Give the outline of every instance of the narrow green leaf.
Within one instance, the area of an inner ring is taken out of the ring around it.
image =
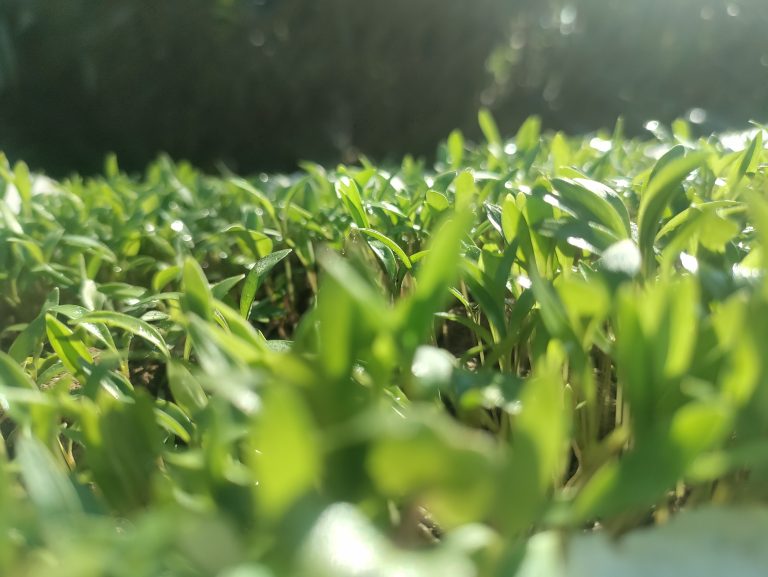
[[[352,218],[359,228],[366,228],[370,227],[368,217],[363,206],[362,201],[357,183],[352,179],[346,176],[342,176],[336,183],[335,187],[338,195],[347,205]]]
[[[470,171],[466,170],[459,173],[454,181],[455,195],[455,208],[457,212],[469,210],[476,199],[478,192],[474,177]]]
[[[24,236],[24,230],[13,212],[4,200],[0,199],[0,214],[2,215],[5,225],[10,232],[17,236]]]
[[[451,132],[448,138],[447,143],[450,165],[454,170],[458,170],[462,164],[464,152],[464,141],[463,134],[458,129]]]
[[[84,363],[89,365],[93,363],[93,358],[85,344],[75,336],[72,330],[49,314],[46,314],[46,330],[49,342],[60,359],[69,372],[76,376],[80,377],[84,376],[83,367]]]
[[[37,390],[37,386],[35,384],[19,365],[14,358],[0,350],[0,387],[8,387],[24,389]]]
[[[518,131],[515,141],[517,149],[519,153],[526,153],[532,151],[538,146],[541,132],[541,119],[537,116],[532,116],[527,118]]]
[[[122,329],[148,342],[156,347],[166,358],[170,357],[170,352],[161,334],[155,327],[140,319],[122,313],[110,311],[95,311],[84,315],[75,321],[77,323],[95,323]]]
[[[398,305],[400,325],[403,332],[402,336],[407,350],[414,351],[421,342],[432,325],[434,313],[438,312],[449,293],[449,289],[459,274],[461,240],[470,228],[473,214],[469,211],[464,211],[457,214],[440,228],[432,240],[429,252],[422,261],[417,278],[417,285],[413,294],[407,299],[402,300]]]
[[[222,280],[211,286],[211,292],[213,297],[220,300],[224,299],[229,293],[246,275],[242,274],[232,276]]]
[[[173,403],[163,400],[158,400],[154,412],[157,425],[172,435],[176,436],[184,443],[189,443],[194,433],[194,427],[189,417],[180,407]]]
[[[41,348],[43,339],[45,334],[45,316],[49,309],[59,303],[59,288],[54,288],[47,298],[38,316],[32,321],[27,326],[16,338],[9,349],[9,354],[16,362],[21,363],[27,358],[31,356],[37,356]]]
[[[389,281],[390,285],[393,289],[396,286],[398,273],[398,265],[394,253],[390,248],[379,241],[374,239],[371,239],[366,242],[380,264]]]
[[[77,248],[91,250],[109,262],[116,262],[117,258],[114,252],[102,242],[91,237],[80,235],[67,234],[61,237],[61,242],[65,245]]]
[[[14,165],[14,183],[21,199],[21,206],[22,212],[27,219],[31,215],[32,187],[32,181],[29,169],[26,163],[19,161]]]
[[[275,209],[272,203],[263,192],[260,191],[247,181],[238,177],[229,178],[230,183],[241,190],[247,193],[262,206],[273,221],[277,220]]]
[[[292,249],[285,249],[273,253],[257,261],[249,272],[246,278],[241,295],[239,307],[242,316],[247,319],[256,294],[263,280],[266,276],[277,264],[291,253]]]
[[[502,228],[505,240],[510,244],[518,237],[519,231],[519,226],[522,216],[515,199],[514,195],[507,194],[503,202],[502,209]]]
[[[500,147],[502,143],[502,140],[496,123],[490,111],[485,108],[481,108],[478,114],[478,121],[481,129],[489,145]]]
[[[199,264],[193,258],[187,258],[184,263],[183,272],[183,283],[184,293],[182,302],[186,311],[194,313],[206,320],[212,320],[213,316],[213,300],[208,282]]]
[[[411,269],[412,265],[410,260],[407,255],[396,242],[383,234],[373,229],[360,228],[359,231],[381,242],[393,251],[400,259],[406,267],[407,269]]]
[[[253,327],[239,312],[220,301],[214,301],[215,313],[223,320],[229,332],[250,345],[254,352],[266,350],[266,340],[260,332]]]
[[[163,290],[165,286],[173,280],[178,279],[181,274],[181,268],[176,265],[172,265],[158,271],[154,276],[152,280],[152,289],[156,292]]]
[[[754,173],[761,159],[763,152],[763,134],[762,130],[758,130],[756,134],[743,154],[734,175],[731,178],[731,190],[735,189],[745,175]]]

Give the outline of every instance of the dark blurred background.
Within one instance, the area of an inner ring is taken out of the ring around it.
[[[768,119],[768,0],[29,0],[0,0],[0,149],[52,174],[100,171],[106,152],[115,151],[124,167],[137,170],[163,150],[207,168],[220,159],[238,171],[291,170],[301,158],[333,163],[361,152],[384,162],[407,153],[430,156],[439,140],[458,127],[475,137],[478,107],[490,106],[504,132],[512,132],[527,115],[540,114],[546,127],[577,133],[611,127],[619,115],[624,115],[629,133],[639,133],[648,119],[688,118],[700,132],[745,127],[748,119]]]

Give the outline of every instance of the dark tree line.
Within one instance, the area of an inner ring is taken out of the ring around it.
[[[646,0],[637,3],[612,0],[551,1],[513,0],[80,0],[6,0],[0,4],[0,149],[53,172],[99,170],[106,151],[116,151],[124,166],[137,169],[162,150],[210,168],[219,159],[239,170],[290,169],[302,158],[332,163],[357,150],[382,160],[407,153],[432,154],[436,142],[457,126],[474,133],[477,108],[491,105],[505,130],[513,130],[528,114],[540,113],[546,126],[576,132],[611,126],[619,114],[625,116],[629,130],[638,131],[646,119],[670,120],[698,107],[708,111],[702,130],[744,125],[748,119],[768,117],[768,4],[761,0]]]

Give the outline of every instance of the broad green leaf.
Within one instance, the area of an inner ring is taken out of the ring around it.
[[[49,314],[46,314],[46,330],[49,342],[60,359],[69,372],[77,376],[84,376],[84,365],[89,365],[93,364],[93,357],[84,343],[65,325]]]
[[[515,419],[510,459],[503,477],[505,481],[499,509],[500,520],[510,532],[522,531],[540,514],[546,503],[546,498],[564,469],[568,440],[569,423],[564,404],[564,386],[558,371],[563,360],[562,353],[552,346],[545,362],[541,365],[540,374],[530,379],[524,386],[520,395],[520,413]]]
[[[449,208],[450,203],[446,196],[439,192],[431,189],[427,191],[426,196],[427,203],[438,212],[441,212]]]
[[[253,450],[258,451],[251,460],[258,482],[256,493],[260,509],[269,518],[279,518],[295,500],[311,489],[318,479],[322,463],[316,434],[310,413],[299,395],[286,386],[271,388],[263,394],[264,407],[255,420],[251,433]]]
[[[561,197],[563,202],[575,212],[579,218],[594,220],[613,232],[619,239],[628,238],[630,234],[629,217],[625,207],[617,193],[608,187],[598,182],[586,179],[571,179],[557,178],[552,181],[553,186]]]
[[[93,475],[93,479],[111,507],[123,514],[146,507],[151,500],[155,475],[158,471],[156,460],[160,451],[160,432],[155,419],[154,403],[142,391],[137,391],[134,403],[120,402],[106,395],[101,395],[98,413],[83,421],[84,429],[85,452]]]
[[[319,362],[328,378],[335,381],[343,380],[350,374],[355,360],[356,333],[361,332],[360,325],[364,319],[358,317],[360,310],[354,298],[369,300],[378,305],[378,295],[367,294],[373,292],[352,267],[338,257],[329,257],[324,262],[324,266],[329,272],[321,284],[317,300],[317,313],[319,344]]]
[[[602,320],[609,310],[610,304],[610,296],[604,284],[590,280],[585,280],[579,277],[560,277],[555,287],[557,293],[569,317],[576,319]]]
[[[216,374],[246,365],[255,364],[262,360],[264,350],[260,347],[255,347],[251,341],[242,338],[236,334],[212,323],[207,323],[194,315],[188,319],[189,323],[187,329],[190,337],[189,344],[194,348],[197,359],[206,373]]]
[[[645,184],[645,188],[657,177],[660,171],[676,160],[684,158],[686,153],[686,148],[682,145],[678,144],[673,146],[662,155],[655,164],[652,169]]]
[[[613,460],[604,465],[592,475],[574,501],[573,512],[577,522],[597,517],[611,517],[616,515],[634,513],[661,501],[666,492],[670,491],[682,476],[687,466],[680,451],[663,432],[657,431],[651,434],[647,432],[642,442],[634,447],[619,460]]]
[[[708,210],[702,214],[699,222],[700,232],[700,239],[701,245],[712,252],[721,253],[725,251],[727,243],[739,234],[741,228],[737,222],[722,216],[713,210]]]
[[[662,316],[660,327],[655,331],[648,329],[648,338],[655,342],[658,356],[666,355],[663,374],[667,378],[676,378],[682,376],[688,371],[696,340],[698,323],[697,312],[699,297],[698,286],[694,277],[686,276],[667,287],[667,304]],[[669,332],[668,338],[663,333]]]
[[[616,337],[615,361],[619,382],[625,397],[629,400],[635,422],[645,426],[653,420],[653,408],[656,396],[656,384],[653,372],[653,352],[642,325],[640,317],[643,311],[634,304],[643,301],[644,295],[634,287],[625,287],[617,294],[615,327]]]
[[[202,387],[185,365],[178,361],[172,360],[167,364],[167,372],[170,390],[174,400],[188,415],[193,416],[206,407],[208,402],[208,398]]]
[[[456,526],[482,518],[493,505],[493,481],[496,466],[489,439],[467,434],[444,417],[409,415],[409,421],[395,421],[390,424],[390,432],[378,440],[368,454],[367,467],[373,481],[383,494],[398,500],[406,500],[418,495],[425,506],[450,526]]]
[[[36,439],[26,435],[22,435],[17,442],[17,461],[25,487],[30,499],[44,519],[55,519],[59,520],[82,512],[82,507],[75,488],[67,477],[66,473],[44,445]]]
[[[705,451],[715,448],[726,440],[732,429],[732,415],[727,405],[713,400],[708,402],[692,402],[685,405],[676,412],[672,422],[670,433],[671,441],[679,448],[681,459],[686,465],[690,464]]]

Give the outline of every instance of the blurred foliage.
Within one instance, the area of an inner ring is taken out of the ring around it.
[[[300,0],[237,0],[226,2],[207,0],[138,0],[49,2],[45,0],[5,0],[0,7],[0,146],[48,170],[97,170],[107,150],[117,152],[125,165],[138,169],[161,150],[211,166],[212,160],[225,160],[234,168],[293,168],[297,159],[332,160],[355,147],[375,156],[396,155],[407,149],[427,153],[454,123],[470,124],[488,77],[483,62],[505,34],[503,7],[494,0],[361,0],[329,0],[317,3]]]
[[[107,152],[117,152],[126,168],[139,169],[162,150],[209,168],[219,159],[238,171],[294,169],[298,160],[310,158],[321,162],[349,160],[359,152],[387,161],[406,153],[432,155],[434,144],[456,126],[477,137],[473,119],[480,105],[491,106],[503,128],[513,130],[530,114],[540,114],[545,126],[577,133],[612,126],[618,116],[625,116],[627,133],[637,134],[650,118],[667,122],[690,113],[698,131],[721,130],[767,116],[768,6],[763,0],[646,0],[638,3],[607,0],[323,0],[163,0],[69,0],[4,0],[0,5],[0,145],[11,155],[58,174],[74,169],[95,173]]]
[[[655,119],[668,123],[678,117],[689,116],[700,133],[741,126],[751,119],[763,121],[768,117],[768,37],[763,33],[768,25],[768,4],[762,0],[644,0],[638,3],[609,0],[558,0],[547,2],[529,2],[514,12],[508,44],[496,52],[490,62],[498,83],[491,94],[500,122],[515,126],[530,114],[541,114],[547,126],[577,132],[610,126],[615,118],[624,116],[628,132],[636,134],[647,120]]]

